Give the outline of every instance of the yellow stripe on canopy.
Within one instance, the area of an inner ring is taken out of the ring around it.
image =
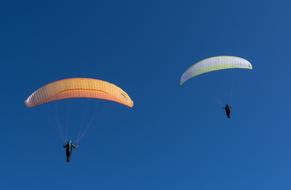
[[[252,66],[250,62],[242,58],[233,56],[216,56],[218,57],[213,57],[205,59],[193,65],[185,71],[181,77],[180,82],[181,85],[188,80],[199,75],[210,72],[215,71],[226,69],[252,69]]]

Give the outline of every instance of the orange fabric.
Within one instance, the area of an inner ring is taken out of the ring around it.
[[[33,107],[41,104],[63,99],[72,98],[91,98],[102,99],[116,102],[125,105],[129,107],[133,107],[133,102],[126,92],[125,92],[120,88],[113,84],[105,81],[95,79],[83,78],[72,78],[70,79],[66,79],[54,82],[44,86],[37,90],[31,95],[26,99],[25,103],[27,107]]]

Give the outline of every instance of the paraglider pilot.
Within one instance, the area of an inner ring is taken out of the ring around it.
[[[227,116],[227,118],[230,118],[231,116],[232,107],[228,104],[226,104],[226,106],[224,108],[225,112]]]
[[[73,149],[76,149],[78,146],[72,143],[71,139],[70,141],[66,141],[66,142],[64,146],[64,147],[66,150],[66,161],[69,162],[70,162]]]

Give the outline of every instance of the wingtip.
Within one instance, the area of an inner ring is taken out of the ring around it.
[[[133,108],[134,106],[134,102],[132,100],[129,105],[128,103],[128,107],[130,108]]]
[[[28,108],[32,107],[31,106],[29,103],[28,99],[27,98],[24,102],[25,106]]]

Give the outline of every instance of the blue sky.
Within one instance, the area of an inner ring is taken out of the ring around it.
[[[125,189],[210,190],[243,190],[247,189],[282,190],[290,189],[291,165],[290,140],[289,136],[291,132],[289,114],[291,110],[289,83],[291,77],[289,59],[291,44],[290,1],[231,1],[227,0],[215,1],[188,1],[184,0],[174,1],[135,1],[131,0],[119,1],[20,1],[16,0],[0,2],[0,55],[1,69],[0,82],[2,89],[0,96],[2,100],[0,144],[0,189],[101,189],[106,190]],[[135,102],[135,107],[131,110],[117,104],[103,101],[81,100],[64,101],[29,109],[24,106],[23,102],[30,93],[46,83],[69,77],[90,77],[106,80],[114,83],[125,89]],[[192,79],[182,87],[179,86],[179,79],[184,70],[197,61],[214,55],[234,55],[243,57],[252,62],[254,70],[250,72],[233,70],[213,73]],[[62,122],[69,122],[73,130],[92,113],[96,114],[93,127],[80,144],[79,149],[73,153],[71,164],[65,164],[65,154],[57,134],[55,115],[56,109],[60,110],[60,115],[70,115]],[[234,111],[232,120],[227,120],[218,101],[227,102],[230,90],[233,94],[231,100]]]

